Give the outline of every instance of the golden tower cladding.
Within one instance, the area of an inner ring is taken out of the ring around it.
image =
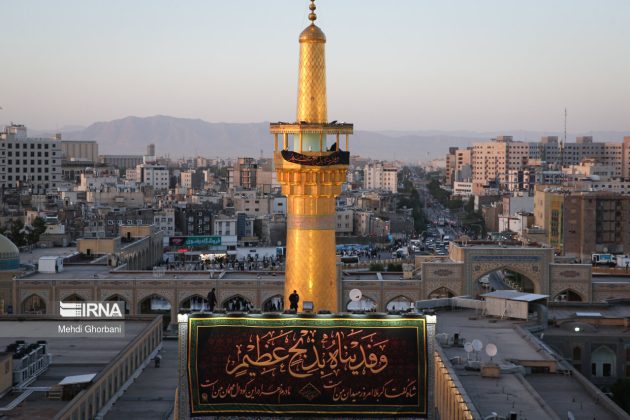
[[[300,302],[313,301],[315,311],[326,310],[336,311],[341,309],[339,303],[335,239],[336,217],[336,198],[341,192],[341,186],[345,181],[349,162],[348,139],[353,130],[353,124],[332,122],[328,124],[327,115],[325,49],[326,38],[323,32],[314,22],[316,18],[314,0],[311,0],[309,19],[311,23],[299,36],[300,49],[297,110],[296,123],[270,123],[270,131],[274,136],[275,143],[274,162],[278,180],[288,201],[286,258],[285,305],[289,303],[289,296],[295,289],[300,296]],[[345,136],[345,148],[341,149],[340,136]],[[328,147],[329,136],[335,141]]]

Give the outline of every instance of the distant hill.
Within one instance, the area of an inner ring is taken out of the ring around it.
[[[264,156],[269,156],[273,148],[273,136],[268,133],[268,122],[250,123],[213,123],[198,119],[178,118],[158,115],[149,117],[131,117],[105,122],[97,122],[85,128],[61,130],[64,139],[77,140],[95,140],[99,142],[99,150],[101,154],[144,154],[148,143],[155,143],[157,155],[168,155],[174,158],[184,156],[226,157],[244,156],[259,157],[262,150]],[[379,159],[392,160],[417,161],[438,158],[445,155],[449,147],[465,147],[477,141],[483,141],[502,134],[513,135],[516,140],[537,141],[542,135],[562,135],[555,133],[519,130],[499,132],[441,131],[359,131],[351,136],[350,149],[353,154]],[[596,141],[622,141],[624,133],[616,132],[579,133],[579,135],[593,135]],[[569,141],[574,141],[576,134],[569,134]]]

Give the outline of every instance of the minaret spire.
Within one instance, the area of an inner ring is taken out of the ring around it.
[[[353,125],[349,123],[328,122],[327,113],[325,47],[326,36],[315,23],[317,19],[315,1],[311,0],[309,6],[310,12],[308,16],[310,23],[300,34],[299,72],[296,121],[292,123],[270,123],[270,130],[274,137],[274,162],[278,181],[281,185],[283,194],[287,196],[287,228],[284,302],[289,302],[289,297],[295,289],[300,296],[300,302],[313,302],[315,311],[328,309],[334,311],[342,310],[339,289],[340,284],[337,270],[335,240],[336,218],[336,197],[340,195],[346,178],[350,155],[348,148],[348,136],[353,133]],[[327,143],[331,136],[333,144]]]
[[[320,123],[327,123],[326,72],[325,49],[326,37],[322,30],[314,23],[317,17],[315,13],[316,6],[312,0],[310,6],[311,13],[309,15],[310,25],[303,30],[299,37],[300,51],[298,85],[297,122]],[[318,150],[319,139],[313,137],[313,139],[305,138],[305,150]]]
[[[310,12],[308,17],[309,19],[312,23],[310,24],[314,24],[314,22],[317,18],[317,16],[315,13],[316,8],[315,1],[316,0],[311,0],[311,4],[309,6]]]

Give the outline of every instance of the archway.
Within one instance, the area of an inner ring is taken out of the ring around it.
[[[249,300],[244,297],[240,295],[235,295],[228,298],[223,302],[221,306],[227,311],[248,311],[253,308],[252,304]]]
[[[83,297],[75,293],[68,296],[61,300],[64,302],[84,302],[85,300]]]
[[[262,312],[282,312],[284,309],[284,300],[282,295],[275,295],[270,297],[263,302],[262,307]]]
[[[431,292],[428,296],[428,299],[450,298],[455,296],[455,294],[453,291],[446,287],[439,287]]]
[[[162,315],[163,319],[163,325],[165,330],[171,322],[171,304],[169,300],[157,294],[153,294],[146,297],[139,302],[138,307],[138,314],[156,314]]]
[[[349,301],[347,305],[347,310],[350,311],[368,311],[368,312],[376,310],[376,303],[372,298],[363,295],[359,301]]]
[[[46,304],[45,300],[38,295],[32,294],[25,299],[22,303],[22,314],[46,314]]]
[[[188,297],[180,303],[179,308],[185,310],[193,312],[208,310],[209,309],[208,304],[208,300],[199,294],[195,294]]]
[[[401,311],[405,312],[410,310],[414,308],[414,302],[406,296],[401,295],[394,298],[389,301],[386,306],[386,311]]]
[[[580,294],[576,292],[571,289],[565,289],[557,294],[552,301],[557,302],[582,302],[583,300]]]
[[[122,296],[118,294],[114,294],[107,298],[105,301],[114,302],[123,302],[124,304],[124,310],[126,315],[130,314],[130,309],[128,301]]]
[[[527,293],[535,293],[536,288],[534,282],[525,275],[517,271],[504,267],[503,267],[485,273],[477,278],[476,282],[477,292],[480,293],[485,293],[496,290],[515,290]]]
[[[591,353],[591,375],[594,377],[607,377],[616,376],[616,372],[615,368],[616,364],[616,354],[608,346],[601,346]]]

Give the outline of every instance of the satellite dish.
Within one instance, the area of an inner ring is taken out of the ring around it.
[[[483,347],[483,346],[482,342],[478,339],[474,339],[472,342],[472,346],[475,351],[481,351]]]
[[[467,341],[464,345],[464,349],[467,353],[471,353],[473,351],[473,347],[472,343],[468,342]]]
[[[485,351],[488,356],[492,358],[492,357],[496,356],[497,352],[497,347],[496,345],[492,343],[488,343],[486,346]]]
[[[349,293],[350,300],[355,302],[359,301],[362,297],[362,292],[358,289],[352,289]]]

